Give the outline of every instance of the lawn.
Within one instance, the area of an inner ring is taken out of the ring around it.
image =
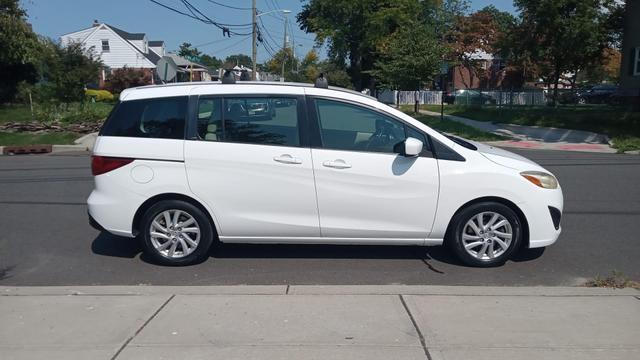
[[[115,103],[103,102],[97,102],[95,103],[88,102],[84,103],[80,103],[62,104],[57,106],[51,105],[36,105],[34,108],[34,115],[32,116],[31,111],[28,105],[18,104],[0,105],[0,124],[11,122],[25,122],[38,121],[49,122],[58,121],[64,123],[75,123],[85,121],[93,121],[106,118],[113,107]]]
[[[30,110],[28,105],[17,104],[1,105],[0,108],[0,124],[8,122],[28,122],[33,120]]]
[[[47,144],[73,144],[74,140],[82,136],[83,135],[69,132],[34,133],[22,133],[0,132],[0,146],[17,145]]]
[[[437,130],[471,140],[482,141],[493,141],[508,140],[507,138],[497,135],[479,130],[464,124],[449,120],[441,120],[438,116],[421,115],[415,116],[412,111],[407,108],[402,109],[409,115],[413,117],[430,127]]]
[[[521,107],[507,108],[464,106],[449,105],[444,107],[446,114],[455,115],[481,121],[561,128],[591,131],[608,135],[614,141],[614,147],[620,151],[635,150],[640,149],[640,112],[630,112],[623,108],[602,106],[566,107],[553,108],[549,107]],[[423,105],[421,109],[440,112],[440,105]]]

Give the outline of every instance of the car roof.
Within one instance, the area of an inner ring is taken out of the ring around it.
[[[143,86],[126,89],[119,95],[121,101],[159,97],[178,96],[190,95],[196,89],[206,92],[206,88],[211,90],[214,86],[217,93],[224,93],[225,88],[233,89],[233,93],[243,92],[238,90],[237,85],[247,86],[254,85],[247,88],[247,93],[256,93],[256,86],[261,88],[258,92],[267,92],[264,87],[273,87],[274,93],[283,94],[289,93],[294,94],[303,94],[305,88],[316,88],[313,84],[306,83],[288,82],[254,81],[238,81],[233,84],[224,84],[220,81],[207,81],[203,82],[185,82]],[[343,92],[364,97],[370,99],[377,100],[376,98],[356,91],[344,88],[329,86],[328,89],[320,89]]]

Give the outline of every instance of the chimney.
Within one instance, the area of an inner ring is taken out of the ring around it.
[[[97,19],[94,19],[92,26],[92,27],[96,27],[100,25],[100,24]]]

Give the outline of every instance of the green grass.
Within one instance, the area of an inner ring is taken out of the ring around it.
[[[75,103],[55,105],[40,105],[36,104],[34,107],[34,114],[32,117],[29,105],[17,104],[13,104],[0,106],[0,124],[11,122],[27,122],[34,121],[49,122],[58,121],[64,123],[74,123],[86,121],[94,121],[106,118],[113,107],[115,103],[103,102],[97,102],[95,103],[88,102],[84,103]]]
[[[415,116],[412,111],[405,107],[401,108],[409,115],[420,121],[430,127],[437,130],[471,140],[482,141],[493,141],[508,140],[507,138],[497,135],[479,130],[464,124],[449,120],[441,120],[439,116],[419,115]]]
[[[586,106],[582,107],[570,106],[554,108],[548,107],[521,107],[507,108],[449,105],[444,107],[445,114],[454,115],[480,121],[560,128],[591,131],[608,135],[614,141],[614,146],[619,151],[636,150],[640,149],[640,112],[631,112],[621,107],[595,106]],[[440,105],[422,105],[421,109],[440,112]]]
[[[33,120],[30,110],[29,105],[16,104],[6,105],[0,106],[0,124],[8,122],[28,122]]]
[[[0,132],[0,146],[19,145],[46,144],[54,144],[58,145],[65,144],[73,144],[73,141],[81,136],[79,134],[68,132],[36,133],[22,133]]]

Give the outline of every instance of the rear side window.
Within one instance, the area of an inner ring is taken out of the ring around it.
[[[100,136],[113,136],[147,138],[184,139],[185,120],[187,111],[187,97],[172,97],[170,98],[159,98],[129,101],[120,102],[110,116],[100,132]]]
[[[254,144],[292,146],[300,146],[299,130],[298,107],[297,99],[282,97],[224,97],[224,99],[218,98],[200,98],[198,105],[198,111],[197,126],[199,139],[209,141],[232,142]]]

